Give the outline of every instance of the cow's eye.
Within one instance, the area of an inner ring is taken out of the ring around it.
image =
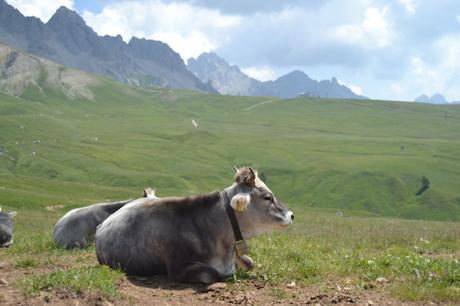
[[[264,196],[264,200],[268,201],[272,201],[272,197],[270,196]]]

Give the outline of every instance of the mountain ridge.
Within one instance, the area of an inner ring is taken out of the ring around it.
[[[301,70],[295,70],[274,80],[262,82],[247,75],[236,65],[231,65],[221,57],[212,52],[206,53],[206,52],[195,58],[191,58],[187,60],[187,68],[191,71],[203,82],[211,82],[212,86],[218,90],[220,94],[235,95],[262,96],[275,96],[281,98],[293,98],[299,96],[309,96],[335,98],[362,99],[367,99],[366,97],[356,94],[349,88],[344,85],[338,83],[337,79],[333,77],[329,80],[324,80],[318,81],[311,78]]]
[[[188,71],[182,58],[166,44],[162,42],[151,40],[132,38],[129,43],[124,42],[120,35],[114,36],[100,36],[90,27],[86,23],[78,13],[61,5],[55,13],[46,24],[36,17],[26,17],[19,11],[4,1],[0,0],[0,42],[15,48],[47,59],[66,66],[98,74],[107,75],[119,81],[134,85],[164,87],[195,90],[213,93],[218,93],[208,84],[202,83],[198,78]]]

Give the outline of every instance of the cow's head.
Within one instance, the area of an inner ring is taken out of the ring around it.
[[[0,247],[6,247],[10,246],[13,242],[13,224],[12,220],[13,218],[16,214],[16,212],[12,212],[8,213],[2,212],[0,206]]]
[[[236,169],[235,178],[235,183],[232,187],[232,195],[230,203],[236,214],[245,238],[253,237],[275,228],[284,227],[292,223],[294,218],[292,211],[288,210],[282,203],[277,200],[273,193],[258,176],[256,170],[247,167]]]

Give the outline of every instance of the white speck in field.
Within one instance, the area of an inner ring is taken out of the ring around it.
[[[32,156],[36,156],[36,152],[34,150],[31,154]]]
[[[192,123],[195,128],[198,128],[199,126],[197,122],[193,119],[192,118]]]
[[[422,237],[418,240],[420,240],[420,242],[422,242],[426,244],[429,244],[430,242]]]
[[[296,287],[296,285],[295,281],[292,281],[292,282],[286,285],[286,287],[292,289]]]
[[[414,271],[418,280],[422,279],[421,278],[421,277],[420,273],[418,269],[414,269]]]

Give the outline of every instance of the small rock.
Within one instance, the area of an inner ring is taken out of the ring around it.
[[[3,279],[0,279],[0,285],[2,285],[7,286],[8,284],[8,283],[5,279],[1,278]]]
[[[378,284],[382,284],[390,282],[385,278],[384,277],[380,277],[376,279],[376,281]]]
[[[295,281],[292,281],[292,282],[286,285],[286,287],[292,289],[296,287],[296,285]]]
[[[367,305],[370,306],[375,305],[373,304],[375,303],[370,300],[368,300]]]
[[[206,291],[215,291],[213,292],[223,291],[227,288],[227,284],[222,282],[216,282],[218,283],[214,283],[206,287]]]
[[[45,295],[44,298],[43,297],[45,303],[50,303],[51,301],[51,299],[49,295]]]

